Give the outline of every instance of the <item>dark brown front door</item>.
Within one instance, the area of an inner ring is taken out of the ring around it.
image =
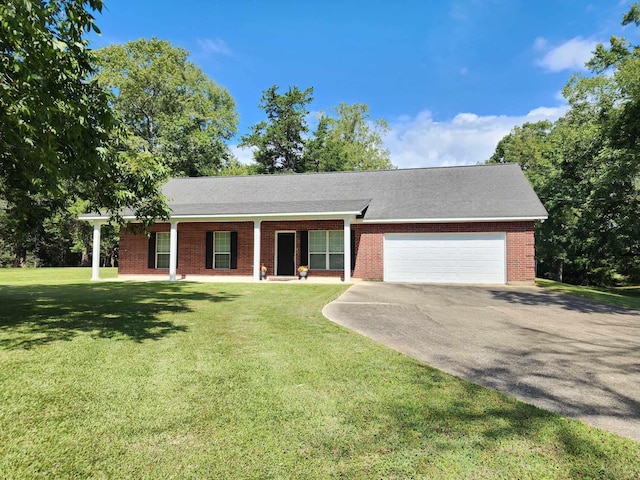
[[[279,276],[295,276],[295,232],[277,232],[277,267],[276,274]]]

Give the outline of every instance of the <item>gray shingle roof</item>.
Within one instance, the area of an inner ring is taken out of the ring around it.
[[[163,190],[175,217],[194,216],[272,215],[283,214],[360,213],[364,210],[363,222],[377,222],[407,220],[424,221],[450,220],[515,219],[544,219],[548,214],[517,164],[497,164],[489,165],[372,171],[284,175],[267,175],[224,177],[176,178],[165,183]]]
[[[210,215],[345,212],[361,211],[369,204],[363,221],[377,221],[407,219],[457,219],[508,218],[546,218],[547,213],[517,164],[505,164],[396,170],[286,175],[263,175],[236,177],[178,178],[170,180],[163,189],[174,215]]]

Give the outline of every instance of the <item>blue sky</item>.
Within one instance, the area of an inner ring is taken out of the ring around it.
[[[313,111],[327,111],[340,102],[368,104],[374,117],[388,120],[392,130],[385,139],[393,163],[402,168],[478,163],[490,157],[498,140],[522,122],[557,118],[566,108],[560,92],[572,72],[579,72],[598,41],[607,43],[611,34],[626,36],[631,41],[638,42],[637,27],[620,27],[621,16],[628,10],[631,1],[599,0],[433,0],[359,1],[207,0],[105,0],[105,10],[96,18],[103,35],[91,38],[93,48],[155,36],[191,51],[192,59],[216,82],[226,87],[235,99],[240,116],[239,135],[247,132],[249,126],[263,119],[263,112],[257,107],[262,91],[274,84],[281,86],[314,87]],[[251,152],[233,148],[240,161],[250,161]]]

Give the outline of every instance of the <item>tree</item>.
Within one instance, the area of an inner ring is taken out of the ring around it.
[[[341,103],[334,109],[336,116],[321,114],[319,118],[317,127],[307,145],[304,158],[305,171],[325,171],[368,170],[390,169],[394,167],[390,160],[389,151],[384,148],[382,137],[388,130],[388,124],[382,119],[371,122],[368,105],[358,104],[349,105]]]
[[[334,140],[330,130],[333,119],[325,115],[321,115],[318,120],[318,124],[311,138],[306,141],[306,146],[302,161],[305,172],[319,172],[338,171],[343,169],[344,159],[342,145]]]
[[[129,135],[127,147],[130,152],[144,152],[150,154],[168,168],[173,176],[199,176],[216,174],[231,157],[225,142],[235,134],[238,122],[235,102],[227,90],[213,81],[197,66],[188,60],[189,54],[185,49],[172,46],[169,42],[153,38],[104,47],[96,52],[97,81],[114,92],[113,106],[125,124]]]
[[[632,45],[623,38],[611,36],[609,48],[598,44],[591,60],[587,64],[593,75],[588,77],[573,75],[563,92],[571,107],[568,117],[572,124],[588,131],[589,135],[583,149],[586,154],[582,159],[568,158],[564,170],[576,180],[586,214],[579,218],[584,238],[588,239],[585,250],[589,258],[589,270],[591,275],[608,282],[618,274],[635,281],[640,280],[640,175],[640,46]],[[622,25],[633,23],[640,26],[640,8],[636,2],[623,17]]]
[[[77,198],[87,199],[90,209],[104,209],[114,213],[114,219],[126,205],[147,221],[153,218],[167,216],[166,206],[159,189],[159,177],[165,172],[144,157],[132,158],[108,154],[107,146],[119,137],[118,123],[110,109],[108,92],[92,79],[91,52],[84,34],[93,29],[97,31],[92,12],[101,12],[103,0],[54,0],[46,1],[15,0],[0,3],[0,172],[0,197],[3,201],[3,217],[10,222],[17,265],[25,261],[24,246],[33,230]]]
[[[255,147],[254,158],[258,165],[259,173],[282,173],[293,172],[297,173],[305,171],[303,160],[305,141],[304,135],[309,131],[305,118],[308,114],[307,105],[313,100],[311,87],[303,91],[291,86],[284,94],[278,94],[278,86],[274,85],[263,92],[262,100],[259,106],[267,113],[267,121],[263,121],[251,127],[251,132],[241,138],[240,147]]]
[[[512,161],[520,164],[549,211],[549,220],[541,225],[536,243],[543,274],[547,273],[574,283],[610,284],[620,280],[640,282],[640,153],[640,47],[630,45],[626,40],[613,36],[609,48],[599,44],[587,66],[593,71],[591,76],[573,75],[562,92],[570,105],[569,111],[550,128],[530,125],[517,128],[500,142],[491,161]],[[631,23],[640,24],[640,8],[635,3],[623,19],[623,24]]]
[[[534,188],[538,193],[546,185],[555,168],[552,155],[554,147],[550,137],[554,125],[547,120],[534,123],[526,123],[521,126],[517,126],[506,136],[498,142],[494,153],[487,163],[516,163],[520,165]]]
[[[565,202],[564,184],[560,179],[561,156],[556,133],[556,126],[547,120],[535,123],[526,123],[521,126],[517,126],[497,144],[496,151],[486,163],[518,163],[549,213],[549,218],[537,227],[536,250],[538,266],[538,275],[552,275],[559,280],[563,281],[563,273],[569,257],[568,253],[572,230],[567,228],[575,214],[571,202]]]

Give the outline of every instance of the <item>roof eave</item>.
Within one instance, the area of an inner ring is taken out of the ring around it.
[[[261,213],[239,214],[210,215],[208,214],[197,214],[171,215],[168,220],[181,221],[196,221],[201,222],[210,221],[265,220],[318,220],[355,217],[362,214],[362,210],[354,210],[352,211],[322,212],[277,213]],[[83,220],[92,221],[106,221],[110,217],[95,215],[86,215],[79,217]],[[133,215],[123,215],[122,218],[128,221],[137,220],[137,217]]]
[[[534,216],[502,217],[479,217],[465,218],[461,217],[443,218],[415,218],[393,219],[367,219],[359,220],[358,223],[371,224],[376,224],[387,223],[391,224],[404,223],[457,223],[492,222],[503,222],[547,220],[548,216],[546,215],[538,215]]]

